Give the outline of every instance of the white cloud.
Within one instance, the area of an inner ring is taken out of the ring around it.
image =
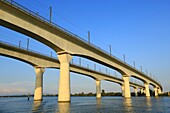
[[[0,95],[9,95],[24,94],[33,93],[34,87],[34,82],[28,81],[18,81],[20,82],[5,83],[0,83]]]

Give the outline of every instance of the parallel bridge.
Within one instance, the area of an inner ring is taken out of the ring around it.
[[[39,69],[52,68],[58,69],[60,68],[60,64],[58,60],[54,58],[50,57],[49,56],[38,53],[37,52],[29,51],[26,49],[20,48],[13,45],[8,44],[4,42],[0,42],[0,55],[3,56],[15,59],[26,63],[29,64],[35,68],[35,70]],[[122,79],[112,76],[111,75],[99,72],[96,70],[92,70],[92,69],[81,66],[74,64],[70,64],[70,71],[76,73],[87,76],[93,78],[96,82],[96,88],[100,90],[98,91],[96,90],[98,95],[97,98],[100,98],[101,96],[100,85],[100,81],[103,80],[104,80],[116,83],[120,85],[121,85],[122,89],[122,94],[124,91],[123,86],[124,82],[123,79]],[[136,83],[130,82],[130,86],[134,88],[136,96],[137,96],[137,89],[144,89],[145,87],[141,85]],[[42,85],[43,83],[43,78],[41,81]],[[41,85],[42,89],[44,88]],[[99,82],[99,86],[98,84]],[[36,96],[36,93],[35,94]]]
[[[83,40],[72,33],[40,16],[33,12],[26,8],[11,0],[1,0],[0,3],[0,25],[28,36],[48,46],[54,50],[58,56],[59,61],[60,65],[60,76],[59,89],[59,93],[58,102],[62,101],[67,102],[65,101],[70,101],[70,68],[71,70],[70,63],[72,57],[77,56],[83,57],[88,59],[99,63],[115,70],[121,73],[122,74],[124,90],[124,94],[125,98],[129,98],[131,97],[130,92],[130,87],[129,78],[132,77],[136,78],[142,81],[143,81],[145,89],[146,96],[150,96],[149,87],[151,84],[154,88],[156,96],[162,91],[162,87],[160,83],[138,70],[108,53],[89,43]],[[43,68],[39,68],[35,71],[39,74],[36,76],[42,76],[44,70]],[[38,77],[37,81],[40,80],[41,77]],[[96,80],[99,81],[97,84],[100,84],[100,80]]]

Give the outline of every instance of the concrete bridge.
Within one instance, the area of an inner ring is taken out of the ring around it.
[[[149,89],[149,85],[153,86],[156,93],[158,90],[159,94],[162,90],[162,87],[160,83],[153,79],[148,76],[142,72],[136,69],[124,62],[111,55],[91,44],[90,43],[83,40],[72,33],[62,28],[42,17],[33,12],[28,9],[25,8],[17,3],[10,0],[1,0],[0,3],[0,24],[5,27],[26,35],[48,46],[54,50],[58,55],[58,57],[60,64],[60,75],[59,90],[59,94],[58,101],[70,101],[70,77],[69,73],[70,67],[70,62],[73,56],[78,56],[86,58],[99,63],[115,70],[121,73],[124,81],[123,85],[125,90],[124,93],[125,97],[127,98],[131,97],[130,92],[129,78],[132,77],[136,78],[144,82],[146,96],[150,96]],[[44,71],[42,70],[38,70],[42,73]]]
[[[43,86],[43,73],[45,70],[45,68],[54,68],[58,69],[60,68],[60,64],[58,60],[35,52],[29,51],[25,49],[14,46],[11,45],[3,42],[0,42],[0,55],[3,56],[15,59],[26,63],[29,64],[34,67],[35,71],[37,78],[36,76],[34,99],[37,100],[42,100]],[[87,76],[93,78],[96,82],[96,96],[97,98],[101,98],[101,89],[100,84],[101,80],[104,80],[112,82],[117,83],[122,86],[122,94],[124,94],[124,82],[122,79],[103,73],[87,68],[73,64],[71,64],[70,67],[70,71],[73,72]],[[134,88],[135,94],[137,97],[138,89],[139,89],[143,90],[145,87],[136,83],[130,82],[130,86]]]

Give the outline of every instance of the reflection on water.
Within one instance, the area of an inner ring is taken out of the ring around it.
[[[96,99],[96,103],[99,108],[101,105],[101,97],[100,99]]]
[[[152,110],[151,97],[146,97],[146,101],[147,111],[151,111]]]
[[[57,110],[57,113],[66,113],[70,113],[70,102],[65,102],[67,103],[62,102],[64,103],[58,103],[59,112]]]
[[[129,113],[133,111],[132,101],[131,98],[124,98],[123,104],[125,108],[125,111],[129,112]]]
[[[95,97],[74,97],[70,98],[72,99],[71,103],[58,103],[57,98],[58,97],[45,97],[44,96],[43,101],[33,101],[33,99],[30,99],[30,101],[27,101],[27,99],[23,97],[24,98],[0,98],[0,113],[26,113],[24,112],[31,113],[80,113],[144,113],[148,112],[157,113],[170,113],[170,106],[169,108],[170,102],[170,98],[168,97],[161,97],[157,98],[153,97],[148,98],[144,97],[132,97],[131,99],[127,99],[120,97],[104,97],[100,99],[96,99]]]
[[[146,103],[147,107],[151,107],[152,106],[151,103],[151,98],[150,97],[146,97]]]
[[[33,101],[32,112],[37,112],[41,110],[39,109],[43,109],[42,105],[42,101]]]

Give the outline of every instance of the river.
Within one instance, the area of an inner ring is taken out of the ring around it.
[[[42,102],[37,101],[33,102],[33,98],[32,96],[28,102],[26,97],[18,97],[16,98],[0,98],[0,113],[147,113],[145,112],[152,113],[170,113],[170,97],[152,97],[148,98],[144,97],[133,97],[130,99],[125,99],[121,97],[102,97],[102,99],[97,99],[94,97],[71,97],[71,103],[58,103],[57,101],[57,97],[44,97]]]

